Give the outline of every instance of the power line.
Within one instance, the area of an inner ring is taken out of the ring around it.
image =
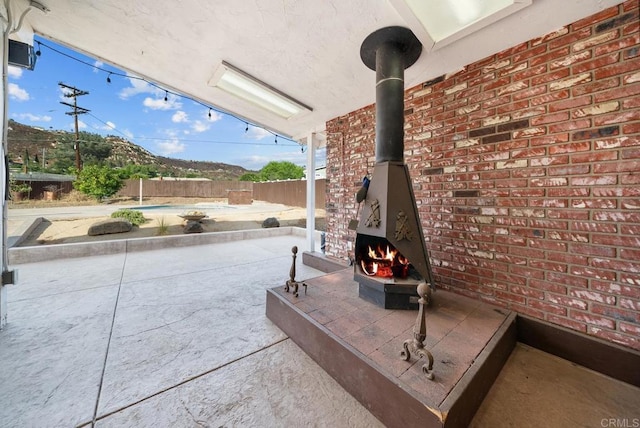
[[[75,57],[46,44],[41,41],[37,40],[38,48],[38,52],[40,52],[40,47],[43,46],[50,50],[75,61],[92,68],[92,69],[101,71],[107,73],[107,82],[111,83],[111,76],[126,78],[145,82],[155,88],[165,92],[165,99],[170,94],[185,99],[189,100],[205,108],[209,109],[209,117],[212,111],[226,115],[246,124],[245,132],[248,132],[248,125],[262,129],[275,137],[275,144],[278,144],[278,139],[283,139],[291,142],[298,146],[300,145],[294,140],[288,137],[279,134],[263,126],[258,125],[227,111],[204,103],[199,100],[186,95],[169,90],[156,83],[145,78],[109,70]]]

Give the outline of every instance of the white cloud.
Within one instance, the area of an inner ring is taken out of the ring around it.
[[[127,99],[136,95],[141,94],[153,94],[158,95],[162,93],[163,91],[149,84],[149,83],[134,76],[127,78],[132,86],[124,88],[118,94],[119,98],[123,99]]]
[[[82,120],[78,120],[78,129],[83,129],[87,128],[87,125]],[[69,128],[73,130],[75,130],[75,123],[73,122],[69,124]]]
[[[99,72],[98,68],[102,68],[104,65],[104,63],[102,61],[96,60],[93,65],[94,67],[93,72],[95,73]]]
[[[107,121],[105,125],[101,128],[108,131],[112,131],[115,130],[116,126],[115,123],[111,122],[112,121]]]
[[[262,128],[255,127],[253,126],[249,126],[249,130],[246,132],[245,137],[251,139],[256,140],[260,140],[267,137],[271,137],[275,139],[275,137],[268,131]]]
[[[126,129],[121,132],[130,140],[133,140],[134,138],[134,134],[130,131]]]
[[[14,114],[13,116],[20,119],[24,120],[28,120],[32,122],[50,122],[52,119],[52,117],[47,115],[40,116],[29,113],[22,113],[20,114]]]
[[[8,68],[8,74],[10,78],[18,79],[22,76],[23,70],[24,69],[15,66],[9,65]]]
[[[180,123],[184,122],[184,123],[188,122],[188,116],[186,112],[179,110],[174,113],[172,117],[172,122],[176,123]]]
[[[13,83],[9,83],[8,85],[8,89],[9,95],[12,99],[15,99],[19,101],[26,101],[30,99],[30,97],[27,91],[19,87],[17,84]]]
[[[210,124],[203,122],[199,120],[196,120],[192,125],[191,127],[194,132],[198,132],[198,133],[206,131],[210,128]]]
[[[166,156],[173,154],[184,152],[186,148],[186,145],[182,143],[175,139],[163,142],[157,144],[158,148],[160,154]]]
[[[160,98],[156,98],[146,97],[143,102],[144,106],[153,110],[175,110],[181,108],[182,104],[177,96],[173,95],[169,95],[166,102],[164,97]]]

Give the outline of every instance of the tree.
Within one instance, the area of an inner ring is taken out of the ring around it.
[[[244,174],[239,177],[239,181],[246,181],[257,182],[261,181],[260,178],[259,173],[251,172],[249,172]]]
[[[301,179],[304,175],[304,170],[302,167],[298,166],[291,162],[287,161],[271,161],[262,168],[258,173],[259,179],[258,181],[268,181],[294,179]]]
[[[111,196],[115,194],[121,189],[124,184],[119,171],[106,166],[90,165],[84,167],[80,173],[77,173],[77,177],[73,184],[74,188],[83,193],[89,196],[94,197],[99,201],[103,198]]]

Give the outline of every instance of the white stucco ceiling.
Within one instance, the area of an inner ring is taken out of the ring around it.
[[[185,94],[269,128],[278,133],[300,139],[323,129],[326,121],[373,103],[375,99],[375,74],[360,61],[360,44],[371,32],[390,25],[413,26],[416,34],[425,32],[415,27],[417,20],[408,18],[398,5],[398,0],[124,0],[37,0],[50,11],[45,14],[35,8],[26,15],[22,33],[31,29],[38,34],[155,82],[171,90]],[[472,34],[436,50],[427,45],[417,63],[406,71],[406,87],[437,77],[504,49],[544,34],[621,2],[617,0],[534,0],[531,5]],[[312,112],[287,120],[240,100],[207,84],[222,61],[226,61],[313,108]],[[12,0],[13,7],[20,12],[29,4],[26,0]]]

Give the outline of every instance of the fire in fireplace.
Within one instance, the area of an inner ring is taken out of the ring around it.
[[[397,278],[404,279],[408,276],[409,264],[408,260],[403,256],[389,243],[383,243],[373,246],[369,245],[365,248],[361,249],[362,254],[359,258],[360,260],[359,264],[363,273],[368,276],[376,276],[386,278]]]
[[[433,285],[430,265],[408,169],[404,162],[404,69],[415,63],[421,54],[422,46],[410,29],[400,27],[387,27],[374,32],[366,38],[361,47],[361,57],[366,66],[376,71],[376,135],[375,148],[376,164],[362,204],[361,215],[356,231],[354,278],[359,284],[359,296],[387,309],[418,309],[418,295],[416,289],[419,282],[424,281]]]
[[[401,279],[420,279],[421,277],[417,271],[412,266],[407,258],[386,239],[364,235],[362,235],[361,240],[355,259],[359,269],[359,272],[365,276],[400,280]]]

